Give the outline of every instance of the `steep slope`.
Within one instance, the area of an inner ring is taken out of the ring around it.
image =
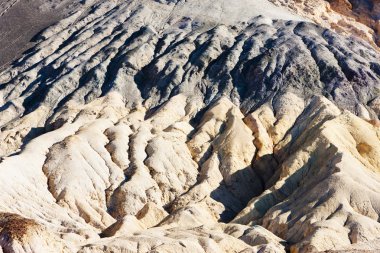
[[[379,170],[380,136],[378,119],[380,115],[380,54],[367,42],[342,36],[311,23],[264,0],[214,1],[107,1],[75,7],[72,14],[39,34],[36,45],[0,74],[0,189],[0,248],[5,252],[283,252],[305,252],[335,250],[378,250],[380,202],[378,195],[380,180]]]

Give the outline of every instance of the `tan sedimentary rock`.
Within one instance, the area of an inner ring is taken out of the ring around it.
[[[136,218],[141,222],[148,228],[153,227],[160,223],[168,214],[163,208],[158,206],[151,202],[149,202],[136,214]]]
[[[139,221],[135,216],[127,215],[126,216],[116,222],[101,232],[101,237],[114,237],[112,236],[118,237],[127,235],[131,235],[137,232],[142,231],[146,228],[144,224]]]
[[[373,240],[379,228],[377,221],[378,213],[377,202],[372,198],[376,195],[378,180],[378,168],[377,159],[379,148],[378,128],[356,117],[348,112],[341,112],[327,100],[318,98],[311,103],[299,118],[298,124],[276,148],[275,152],[280,163],[280,171],[276,184],[258,197],[253,199],[243,211],[234,219],[238,222],[262,224],[277,235],[287,237],[287,241],[296,241],[301,237],[305,238],[305,242],[294,245],[290,248],[296,252],[322,251],[332,247],[343,247],[347,244]],[[358,186],[366,184],[365,188]],[[301,235],[299,231],[306,233]]]
[[[380,6],[378,0],[366,0],[362,1],[358,0],[314,0],[310,1],[306,0],[298,1],[276,0],[270,0],[280,6],[283,6],[296,13],[312,20],[317,23],[341,33],[348,35],[353,35],[361,38],[369,42],[377,49],[380,45],[380,28],[379,24]]]
[[[315,97],[303,107],[303,102],[293,95],[285,94],[283,100],[292,97],[292,103],[281,106],[282,112],[272,110],[267,104],[245,117],[236,106],[224,98],[219,100],[203,114],[203,118],[196,125],[187,123],[192,112],[184,109],[195,100],[181,96],[175,97],[160,110],[147,118],[139,116],[144,110],[121,113],[121,107],[95,105],[108,104],[107,98],[94,101],[93,105],[86,107],[88,111],[69,124],[35,139],[17,156],[6,158],[0,166],[3,170],[14,168],[23,171],[21,164],[32,155],[37,158],[38,150],[42,150],[40,163],[36,163],[29,174],[24,173],[16,179],[24,181],[23,186],[35,187],[32,182],[37,182],[43,188],[34,194],[23,192],[15,208],[19,208],[33,201],[49,206],[42,210],[40,216],[31,209],[22,208],[24,214],[45,224],[49,230],[61,235],[64,241],[59,241],[84,252],[100,250],[105,247],[109,250],[137,250],[136,243],[150,247],[158,247],[163,252],[185,248],[173,242],[174,238],[181,238],[189,251],[227,251],[236,250],[272,252],[283,252],[285,243],[294,251],[307,252],[312,249],[320,250],[348,248],[351,244],[375,240],[379,232],[376,190],[378,182],[379,154],[378,127],[345,111],[340,110],[325,98]],[[3,195],[3,210],[13,211],[5,198],[12,197],[16,188],[8,188],[11,192]],[[214,239],[206,244],[192,242],[193,238],[203,238],[206,234]],[[287,109],[294,120],[284,123],[278,120],[287,115]],[[230,224],[222,225],[219,221],[229,221],[239,210],[243,209]],[[280,141],[276,140],[275,127],[285,135]],[[205,145],[207,151],[197,159],[202,149],[195,147]],[[240,242],[226,244],[232,235]],[[265,165],[272,166],[270,172],[262,170]],[[271,156],[275,161],[263,160],[264,156]],[[39,168],[41,175],[30,177]],[[168,156],[158,153],[161,146]],[[235,222],[249,224],[240,228]],[[261,194],[260,187],[269,187]],[[126,137],[114,138],[124,132]],[[56,226],[48,216],[59,222]],[[270,231],[263,230],[255,224],[261,225]],[[96,234],[100,234],[104,239],[99,240]],[[43,145],[50,145],[50,149],[44,149]],[[254,156],[261,150],[266,153]],[[148,187],[158,187],[152,192]],[[130,178],[125,181],[123,174]],[[171,183],[160,184],[163,180]],[[199,228],[198,233],[190,232]]]

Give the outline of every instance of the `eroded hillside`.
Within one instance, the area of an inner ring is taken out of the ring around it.
[[[380,124],[378,120],[380,113],[380,53],[365,41],[348,37],[323,28],[264,0],[256,1],[160,1],[147,0],[143,1],[108,1],[76,7],[72,14],[38,35],[36,45],[0,74],[0,189],[0,250],[8,252],[284,252],[379,250],[380,178]]]

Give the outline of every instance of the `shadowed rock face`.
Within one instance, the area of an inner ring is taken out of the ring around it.
[[[203,1],[111,1],[72,6],[71,15],[38,34],[36,45],[0,74],[0,153],[3,157],[0,166],[0,212],[0,247],[3,251],[34,252],[37,244],[43,252],[149,252],[306,252],[336,250],[377,249],[380,233],[379,167],[380,55],[370,44],[358,39],[348,38],[309,22],[264,0],[253,2],[248,0],[207,2]],[[7,244],[8,232],[16,229],[14,220],[20,221],[23,237]]]

